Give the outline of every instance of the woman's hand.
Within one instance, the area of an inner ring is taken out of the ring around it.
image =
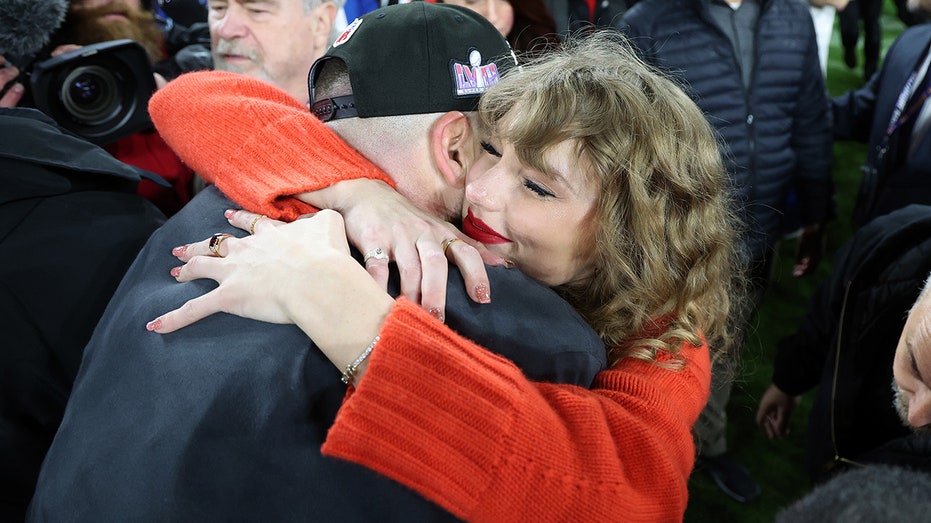
[[[334,211],[325,210],[287,224],[245,211],[228,211],[224,214],[235,227],[255,233],[243,239],[219,234],[207,240],[174,248],[173,252],[184,264],[170,272],[180,283],[201,278],[215,279],[220,285],[211,292],[193,299],[147,324],[147,329],[163,334],[182,328],[216,312],[224,312],[271,323],[295,323],[313,340],[324,354],[342,371],[377,335],[394,302],[350,255],[342,217]],[[364,367],[359,367],[357,377],[364,371]]]
[[[448,270],[447,261],[456,264],[464,277],[467,293],[475,302],[490,303],[490,286],[484,264],[498,265],[504,263],[503,259],[492,253],[480,243],[466,236],[451,224],[415,207],[409,200],[381,181],[359,179],[342,181],[330,187],[297,196],[302,200],[317,207],[335,209],[343,215],[349,240],[364,254],[373,254],[378,248],[387,256],[368,256],[365,265],[368,271],[383,288],[387,287],[389,260],[397,263],[401,278],[401,293],[442,320],[444,316]]]
[[[243,238],[225,235],[174,248],[173,253],[183,264],[170,272],[180,283],[207,277],[218,282],[219,287],[150,322],[146,328],[164,334],[182,328],[217,312],[224,312],[271,323],[299,323],[305,311],[329,307],[351,307],[356,305],[348,286],[362,278],[367,282],[356,286],[366,291],[390,298],[375,285],[367,274],[350,255],[341,217],[333,211],[327,211],[287,224],[244,211],[227,211],[226,216],[233,225],[256,234]],[[318,317],[331,315],[317,312]]]

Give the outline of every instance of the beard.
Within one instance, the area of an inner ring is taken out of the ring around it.
[[[153,13],[147,10],[133,8],[122,2],[118,1],[94,8],[70,8],[67,16],[55,39],[58,45],[68,44],[87,45],[121,39],[130,39],[142,45],[149,57],[151,63],[156,63],[164,58],[164,34],[156,22]],[[127,17],[127,20],[104,18],[109,14],[121,14]]]
[[[917,434],[931,434],[931,425],[926,425],[919,427],[912,426],[908,421],[908,414],[909,406],[907,396],[903,390],[897,384],[894,379],[891,386],[894,393],[894,406],[904,426],[910,429]]]

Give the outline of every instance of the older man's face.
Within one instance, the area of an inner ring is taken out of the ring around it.
[[[894,382],[893,386],[896,393],[896,406],[900,416],[906,424],[918,431],[925,432],[931,431],[931,291],[922,296],[910,313],[897,347],[893,363]]]
[[[248,75],[271,83],[287,91],[301,101],[307,101],[307,76],[313,62],[325,52],[335,12],[335,6],[329,2],[323,2],[309,13],[304,11],[304,0],[210,0],[208,15],[214,65],[216,69]]]

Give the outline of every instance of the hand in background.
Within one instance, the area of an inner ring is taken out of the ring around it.
[[[19,69],[11,64],[7,63],[4,57],[0,54],[0,64],[4,64],[0,68],[0,93],[4,93],[0,100],[0,108],[9,108],[16,107],[22,98],[24,91],[24,87],[21,83],[13,81],[18,77],[20,73]]]
[[[800,396],[790,396],[778,388],[775,384],[771,384],[769,388],[765,391],[761,399],[756,416],[756,422],[765,436],[769,439],[779,439],[788,434],[788,425],[792,415],[800,400]]]
[[[824,253],[824,241],[823,226],[817,224],[804,226],[800,237],[796,257],[796,264],[794,265],[792,273],[794,277],[801,277],[813,273],[819,265]]]

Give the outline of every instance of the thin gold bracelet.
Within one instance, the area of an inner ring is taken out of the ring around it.
[[[367,347],[353,362],[348,365],[343,373],[341,379],[344,384],[349,385],[355,377],[358,368],[366,358],[368,358],[375,347],[380,338],[380,335],[376,335],[372,341]]]

